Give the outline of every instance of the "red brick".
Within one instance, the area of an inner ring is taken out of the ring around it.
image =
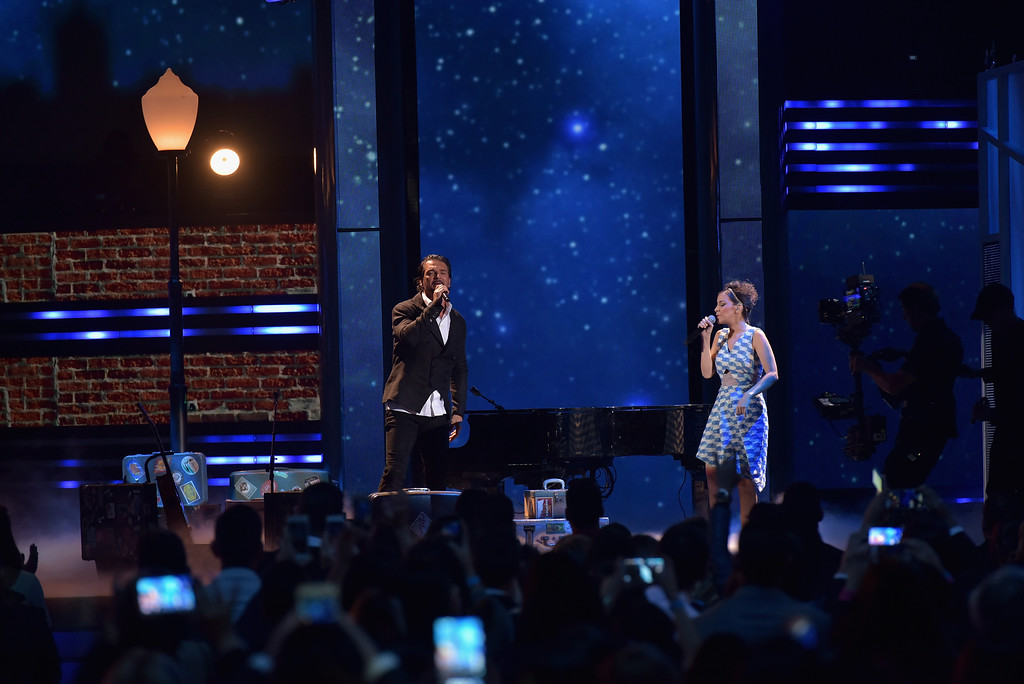
[[[3,235],[3,242],[10,245],[30,245],[35,243],[38,239],[38,233],[12,233]]]
[[[218,377],[237,377],[243,375],[243,370],[235,368],[217,368],[211,369],[211,376]]]
[[[101,288],[97,284],[91,283],[73,283],[71,286],[71,293],[75,298],[87,295],[94,295],[101,292]]]

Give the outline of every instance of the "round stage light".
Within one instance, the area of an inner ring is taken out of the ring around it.
[[[240,164],[240,160],[239,156],[233,149],[226,148],[216,150],[211,157],[210,162],[211,169],[216,173],[222,176],[227,176],[236,172]]]

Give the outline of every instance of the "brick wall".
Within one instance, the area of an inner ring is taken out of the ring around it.
[[[52,234],[36,233],[0,234],[0,300],[8,302],[46,301],[53,298],[54,290],[53,253],[55,242]]]
[[[91,301],[98,302],[131,298],[166,298],[169,257],[167,229],[121,230],[90,232],[1,234],[0,239],[0,298],[4,303]],[[165,355],[140,354],[115,356],[4,358],[0,367],[0,422],[4,426],[97,425],[138,423],[136,401],[143,401],[157,422],[168,422],[169,358]],[[189,297],[316,293],[316,228],[310,224],[183,228],[180,234],[180,272],[187,305]],[[295,351],[212,353],[189,353],[186,345],[185,370],[189,404],[188,422],[266,420],[273,407],[273,393],[280,391],[278,420],[319,420],[319,358],[317,352]]]

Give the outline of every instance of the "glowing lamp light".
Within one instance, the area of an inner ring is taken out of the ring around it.
[[[186,149],[194,128],[198,111],[198,95],[186,85],[169,67],[155,85],[142,96],[143,114],[148,131],[158,151],[178,151]]]
[[[210,158],[210,165],[212,170],[219,175],[223,176],[227,176],[236,172],[240,165],[240,159],[238,154],[233,150],[229,148],[222,148],[215,151]]]

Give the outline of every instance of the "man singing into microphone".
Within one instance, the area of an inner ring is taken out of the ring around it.
[[[466,337],[466,321],[453,307],[449,299],[451,268],[449,259],[432,253],[421,261],[416,281],[416,295],[396,305],[392,313],[393,347],[393,366],[384,390],[386,463],[378,491],[396,491],[404,488],[411,457],[417,455],[422,462],[414,465],[412,486],[425,486],[432,490],[443,490],[446,486],[448,442],[458,434],[465,409],[468,383],[468,368],[465,349]]]

